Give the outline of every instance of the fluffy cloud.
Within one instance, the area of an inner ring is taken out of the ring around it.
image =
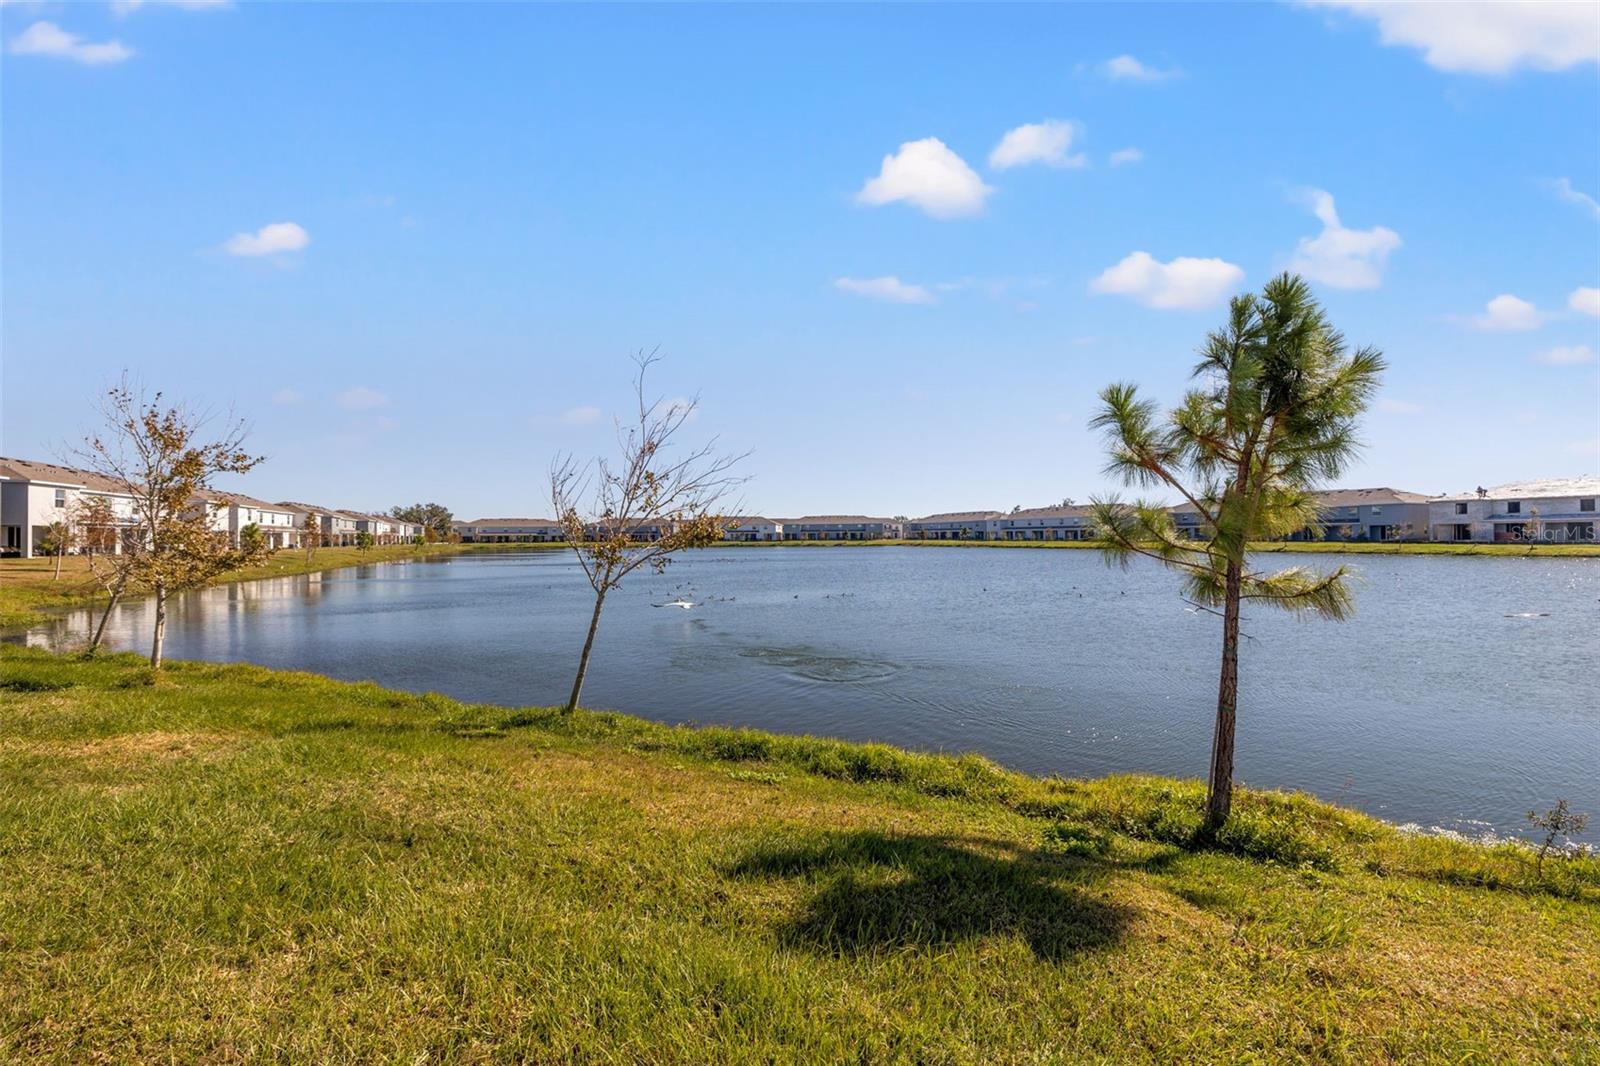
[[[1427,64],[1444,71],[1502,75],[1522,67],[1548,71],[1561,70],[1600,59],[1600,8],[1592,3],[1541,3],[1518,0],[1473,0],[1469,2],[1446,2],[1442,0],[1302,0],[1309,6],[1340,9],[1376,22],[1382,43],[1419,48]]]
[[[1561,200],[1578,206],[1593,218],[1600,221],[1600,203],[1593,197],[1574,188],[1569,178],[1563,177],[1547,182],[1549,187]]]
[[[1534,362],[1555,366],[1578,365],[1594,362],[1595,352],[1586,345],[1574,345],[1572,346],[1558,346],[1533,355]]]
[[[1600,288],[1579,287],[1569,295],[1567,305],[1569,309],[1592,316],[1600,317]]]
[[[1484,313],[1473,320],[1474,326],[1480,330],[1499,331],[1526,331],[1535,329],[1542,324],[1544,317],[1534,305],[1511,294],[1501,294],[1488,301]]]
[[[363,386],[357,386],[339,394],[337,400],[340,406],[349,410],[368,410],[384,406],[389,402],[388,396],[376,390]]]
[[[1324,227],[1320,235],[1299,240],[1290,269],[1314,281],[1337,288],[1352,289],[1370,289],[1378,286],[1389,254],[1401,246],[1401,239],[1395,231],[1379,225],[1366,230],[1347,229],[1341,225],[1332,195],[1320,189],[1308,189],[1302,194]]]
[[[1196,258],[1182,257],[1163,263],[1142,251],[1136,251],[1102,273],[1090,283],[1092,292],[1128,296],[1149,307],[1160,309],[1197,309],[1215,305],[1242,281],[1244,273],[1240,267],[1217,258]]]
[[[902,144],[896,153],[884,157],[879,174],[867,182],[857,196],[858,202],[875,206],[900,201],[913,204],[935,218],[948,219],[981,213],[987,196],[993,191],[964,160],[938,139],[931,137]]]
[[[1084,166],[1087,158],[1082,154],[1068,154],[1073,140],[1080,130],[1078,124],[1068,121],[1049,119],[1042,122],[1022,125],[1007,132],[988,157],[991,169],[1000,170],[1035,163],[1059,168]]]
[[[253,233],[238,233],[223,244],[223,250],[233,256],[256,257],[298,251],[306,247],[311,239],[305,229],[292,221],[265,225]]]
[[[602,414],[598,407],[585,405],[571,408],[561,413],[558,420],[562,424],[575,426],[592,424],[599,420]]]
[[[122,62],[134,54],[132,49],[115,40],[98,43],[87,42],[77,35],[66,31],[50,21],[37,21],[10,41],[9,52],[18,55],[39,55],[66,59],[87,65],[102,65]]]
[[[199,11],[219,10],[232,6],[232,0],[112,0],[111,7],[113,12],[119,16],[129,15],[147,6],[154,7],[165,7],[182,10]]]
[[[1146,65],[1131,55],[1124,54],[1113,58],[1103,63],[1099,68],[1106,77],[1116,80],[1150,83],[1164,81],[1177,77],[1180,72],[1175,69],[1163,70]]]
[[[934,304],[937,300],[928,289],[920,285],[902,282],[897,276],[884,276],[876,278],[862,279],[842,277],[835,280],[833,284],[837,289],[885,302],[907,304]]]
[[[1144,157],[1142,150],[1136,147],[1129,147],[1112,152],[1109,157],[1109,162],[1114,166],[1137,163],[1143,161]]]

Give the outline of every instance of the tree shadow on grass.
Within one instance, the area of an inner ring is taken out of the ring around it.
[[[863,831],[825,834],[796,844],[780,843],[756,848],[728,870],[735,877],[803,878],[817,885],[817,891],[779,932],[784,944],[835,954],[854,954],[882,948],[929,946],[993,936],[1020,935],[1040,959],[1056,960],[1120,942],[1134,913],[1129,907],[1098,897],[1073,882],[1100,871],[1101,863],[1069,859],[1054,853],[1030,851],[998,841]]]

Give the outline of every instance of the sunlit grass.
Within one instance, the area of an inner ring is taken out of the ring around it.
[[[154,683],[131,655],[88,662],[7,648],[0,660],[0,1060],[771,1061],[1591,1061],[1600,1050],[1600,861],[1560,860],[1536,880],[1526,849],[1419,837],[1303,796],[1243,791],[1234,830],[1207,846],[1196,840],[1201,786],[1147,777],[1053,782],[1010,772],[986,760],[729,729],[674,729],[615,714],[487,707],[245,666],[178,663]]]

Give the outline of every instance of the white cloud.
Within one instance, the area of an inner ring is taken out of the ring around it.
[[[1316,237],[1301,238],[1289,269],[1321,284],[1344,289],[1368,289],[1378,287],[1389,255],[1402,244],[1400,236],[1388,227],[1376,226],[1366,230],[1347,229],[1341,224],[1332,195],[1320,189],[1306,189],[1299,193],[1325,227]]]
[[[1600,317],[1600,288],[1579,287],[1569,295],[1567,305],[1569,309],[1595,317]]]
[[[601,410],[594,406],[585,405],[571,408],[563,412],[558,419],[561,424],[575,426],[592,424],[599,420],[602,414]]]
[[[292,388],[285,387],[280,389],[273,395],[272,400],[273,404],[288,406],[297,405],[302,402],[302,395]]]
[[[884,302],[906,304],[933,304],[937,302],[935,296],[924,286],[900,281],[898,277],[890,275],[874,278],[861,279],[846,277],[837,278],[832,284],[837,289]]]
[[[230,255],[248,257],[262,256],[297,251],[306,247],[311,242],[307,231],[292,221],[265,225],[253,233],[238,233],[225,242],[223,249]]]
[[[1488,301],[1484,313],[1473,320],[1474,326],[1480,330],[1499,331],[1526,331],[1535,329],[1542,324],[1544,317],[1534,305],[1511,294],[1501,294]]]
[[[1072,141],[1082,132],[1079,124],[1069,121],[1048,119],[1041,122],[1022,125],[1007,132],[989,156],[989,166],[996,171],[1034,163],[1060,168],[1081,167],[1087,163],[1084,154],[1068,154]]]
[[[884,157],[879,175],[869,180],[857,195],[858,202],[875,206],[900,201],[911,203],[935,218],[947,219],[982,213],[985,198],[993,191],[964,160],[938,139],[931,137],[902,144],[896,153]]]
[[[365,386],[357,386],[338,394],[337,401],[340,406],[349,410],[368,410],[384,406],[389,403],[389,396]]]
[[[37,21],[9,42],[9,52],[18,55],[40,55],[66,59],[87,65],[102,65],[122,62],[134,54],[132,49],[115,40],[98,43],[87,42],[77,35],[66,31],[50,21]]]
[[[200,11],[221,10],[232,6],[232,0],[112,0],[111,7],[113,13],[119,16],[126,16],[146,7],[164,7],[181,10]]]
[[[1563,201],[1577,205],[1593,218],[1600,221],[1600,203],[1593,197],[1574,188],[1569,178],[1563,177],[1546,182],[1549,188]]]
[[[1240,267],[1217,258],[1200,258],[1180,257],[1163,264],[1144,251],[1136,251],[1102,273],[1090,283],[1091,292],[1128,296],[1149,307],[1160,309],[1200,309],[1217,303],[1242,281],[1244,273]]]
[[[1444,71],[1502,75],[1524,66],[1543,71],[1561,70],[1600,59],[1600,7],[1592,3],[1530,2],[1523,0],[1473,0],[1469,2],[1446,2],[1442,0],[1303,0],[1306,5],[1340,9],[1376,22],[1382,43],[1419,48],[1427,64]]]
[[[1420,405],[1413,402],[1384,397],[1377,401],[1377,409],[1382,413],[1403,416],[1415,415],[1423,412],[1424,408]]]
[[[1573,345],[1571,346],[1559,346],[1537,353],[1533,357],[1534,361],[1542,364],[1556,366],[1579,365],[1595,361],[1595,352],[1586,345]]]
[[[1175,69],[1160,69],[1149,66],[1130,55],[1125,54],[1113,58],[1101,64],[1100,69],[1105,76],[1114,80],[1153,83],[1172,79],[1179,76],[1181,72]]]
[[[1109,162],[1114,166],[1137,163],[1143,161],[1144,157],[1142,150],[1136,147],[1128,147],[1112,152],[1109,157]]]

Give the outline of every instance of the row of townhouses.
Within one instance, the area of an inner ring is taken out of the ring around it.
[[[91,472],[53,464],[0,457],[0,554],[26,557],[39,556],[54,524],[83,525],[90,500],[104,501],[100,513],[109,520],[108,528],[78,531],[76,551],[93,545],[96,550],[118,552],[126,549],[137,535],[136,501],[123,484]],[[210,528],[227,533],[236,547],[246,526],[257,526],[268,549],[301,548],[312,535],[324,546],[356,545],[362,533],[370,534],[375,544],[407,543],[424,534],[421,525],[385,516],[323,507],[292,501],[274,503],[235,493],[209,491],[196,495],[190,506],[204,510]]]
[[[1385,487],[1332,490],[1318,494],[1319,522],[1290,540],[1388,541],[1600,543],[1596,510],[1600,476],[1513,483],[1456,495],[1433,496]],[[794,520],[742,515],[730,518],[724,540],[738,542],[904,540],[1076,541],[1094,537],[1089,506],[1063,505],[1011,511],[970,511],[935,514],[916,519],[842,515],[806,516]],[[548,519],[498,518],[455,524],[462,541],[483,543],[556,542],[565,539],[559,523]],[[1204,536],[1202,516],[1194,507],[1171,507],[1174,525],[1181,536]],[[635,539],[654,540],[662,528],[647,524],[639,527]]]

